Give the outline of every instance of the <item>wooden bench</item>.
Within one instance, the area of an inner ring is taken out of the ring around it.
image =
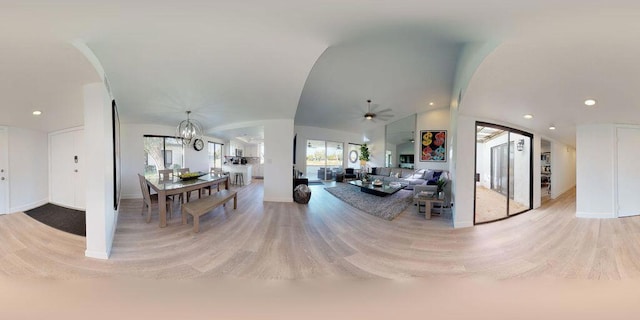
[[[199,217],[207,213],[222,204],[223,205],[232,198],[234,199],[234,209],[237,209],[237,192],[225,189],[206,197],[183,204],[181,210],[182,220],[182,224],[187,224],[187,214],[193,215],[194,225],[194,232],[199,232]]]

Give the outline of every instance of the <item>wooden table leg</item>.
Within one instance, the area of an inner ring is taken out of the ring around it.
[[[165,191],[162,191],[158,192],[158,203],[159,209],[158,207],[160,219],[160,227],[162,228],[166,227],[167,223],[166,218],[166,193]]]

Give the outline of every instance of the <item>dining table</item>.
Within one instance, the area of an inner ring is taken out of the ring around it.
[[[184,194],[183,198],[185,202],[187,198],[186,194],[192,191],[199,190],[206,187],[224,183],[225,189],[229,189],[229,176],[226,174],[212,173],[208,173],[196,178],[183,179],[177,176],[171,179],[164,180],[160,180],[158,175],[151,177],[146,177],[146,180],[149,187],[157,192],[158,196],[158,201],[160,221],[160,227],[164,228],[167,224],[166,198],[171,195]]]

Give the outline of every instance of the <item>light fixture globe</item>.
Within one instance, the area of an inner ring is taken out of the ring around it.
[[[367,100],[368,106],[368,112],[364,114],[364,118],[368,120],[369,120],[373,119],[376,115],[376,114],[371,112],[371,102],[373,102],[369,99]]]
[[[187,115],[187,119],[180,122],[180,123],[177,127],[176,132],[176,136],[182,139],[184,145],[188,145],[194,140],[198,137],[202,135],[202,126],[195,120],[190,119],[190,115],[191,111],[186,111]]]

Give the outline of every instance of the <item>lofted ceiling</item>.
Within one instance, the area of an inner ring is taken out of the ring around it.
[[[99,81],[89,63],[68,43],[79,38],[92,49],[104,67],[119,106],[121,122],[176,125],[189,109],[213,136],[229,124],[282,118],[295,119],[296,124],[357,132],[367,131],[417,112],[449,105],[456,77],[472,58],[481,61],[465,92],[459,112],[489,119],[493,119],[536,130],[573,146],[576,124],[603,121],[639,123],[637,82],[640,45],[636,44],[640,7],[635,2],[616,0],[517,1],[507,0],[364,1],[356,0],[185,1],[63,0],[48,3],[34,0],[0,1],[0,94],[2,98],[0,124],[52,131],[82,124],[82,84]],[[378,109],[392,109],[393,118],[373,124],[361,119],[369,98]],[[497,48],[486,57],[465,57],[466,43],[497,42]],[[596,109],[586,109],[580,104],[589,95],[599,100]],[[530,122],[520,118],[525,112],[536,115]],[[37,118],[30,115],[34,108],[45,112]],[[546,128],[552,123],[558,128],[552,133]]]

